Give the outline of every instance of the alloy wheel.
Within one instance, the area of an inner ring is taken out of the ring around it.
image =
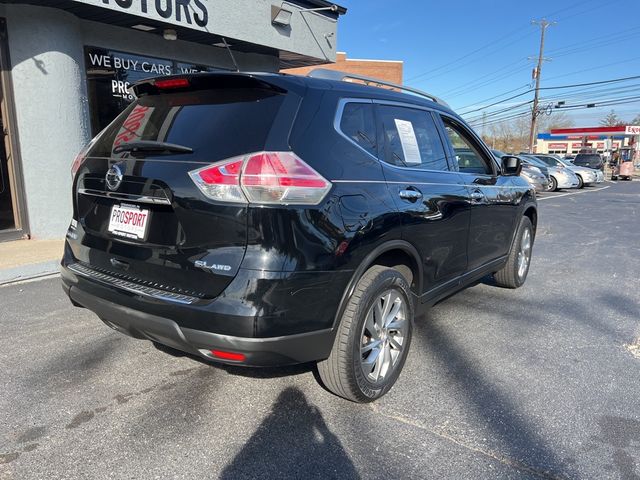
[[[530,228],[526,228],[523,232],[521,239],[520,244],[517,261],[518,275],[519,279],[523,279],[526,274],[529,265],[531,254],[532,241],[531,232]]]
[[[388,290],[379,296],[369,310],[364,323],[361,337],[360,356],[361,368],[367,380],[373,383],[380,383],[391,375],[403,354],[408,327],[407,308],[401,295],[396,290]]]

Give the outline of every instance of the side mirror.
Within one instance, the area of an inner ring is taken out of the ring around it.
[[[522,167],[520,158],[516,156],[506,155],[501,158],[502,174],[506,176],[516,176],[520,175]]]

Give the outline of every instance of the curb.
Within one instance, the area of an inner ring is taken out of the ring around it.
[[[34,264],[24,265],[17,267],[1,270],[0,271],[0,287],[15,283],[34,279],[59,273],[59,260],[53,260]]]

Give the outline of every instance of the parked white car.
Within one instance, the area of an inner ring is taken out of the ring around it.
[[[568,169],[574,173],[578,179],[578,184],[577,188],[583,188],[584,186],[588,186],[604,182],[604,175],[602,171],[575,165],[569,161],[554,155],[549,155],[537,154],[534,156],[550,166]]]

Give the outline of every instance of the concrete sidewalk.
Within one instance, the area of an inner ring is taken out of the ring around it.
[[[15,241],[0,243],[0,285],[55,273],[59,271],[59,263],[63,252],[64,240],[19,240]]]

